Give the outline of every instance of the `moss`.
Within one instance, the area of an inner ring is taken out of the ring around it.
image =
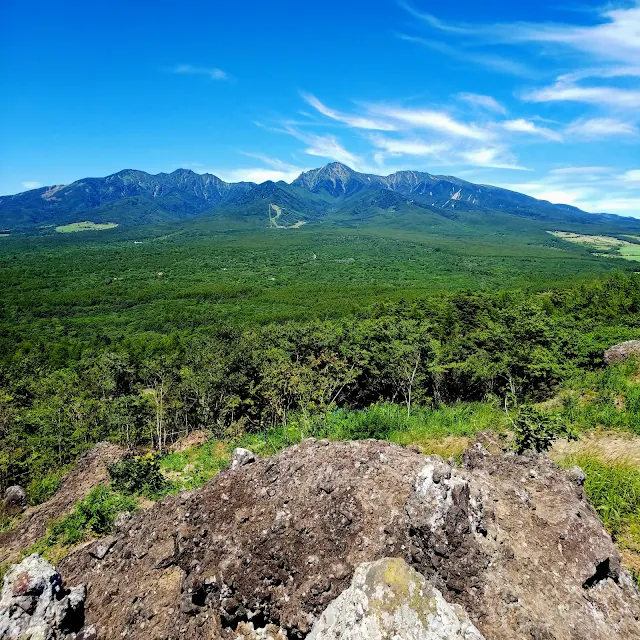
[[[365,586],[372,613],[377,616],[381,624],[385,614],[392,615],[404,605],[408,606],[417,616],[425,628],[428,627],[430,615],[434,613],[436,607],[435,598],[425,593],[425,586],[420,575],[400,558],[389,558],[382,563],[372,568],[367,575]],[[380,590],[379,586],[385,584],[388,589]]]

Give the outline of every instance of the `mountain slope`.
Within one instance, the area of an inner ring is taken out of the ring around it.
[[[474,184],[451,176],[439,176],[417,171],[400,171],[387,176],[360,173],[342,164],[335,162],[303,173],[290,184],[269,182],[258,185],[248,182],[228,183],[211,174],[199,174],[184,169],[153,175],[141,171],[125,170],[103,178],[86,178],[67,185],[51,186],[0,198],[0,227],[12,230],[24,230],[90,219],[95,222],[114,222],[126,226],[181,220],[203,215],[220,215],[250,220],[257,226],[270,225],[270,204],[289,212],[289,221],[329,221],[337,224],[371,220],[377,217],[387,219],[415,213],[419,220],[453,219],[465,222],[465,213],[473,213],[474,224],[482,214],[482,223],[491,226],[500,225],[504,215],[517,219],[525,219],[570,230],[566,225],[607,228],[610,232],[639,231],[640,221],[607,214],[590,214],[568,205],[558,205],[494,186]]]

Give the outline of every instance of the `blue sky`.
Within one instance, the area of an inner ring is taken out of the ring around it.
[[[418,169],[511,188],[556,202],[570,203],[588,210],[640,216],[640,0],[609,3],[554,0],[550,2],[397,0],[249,1],[190,0],[182,3],[114,0],[104,3],[69,0],[4,0],[0,76],[0,193],[7,193],[135,168],[155,173],[183,167],[215,174],[227,180],[293,179],[299,172],[336,159],[362,171],[386,174],[399,169]]]

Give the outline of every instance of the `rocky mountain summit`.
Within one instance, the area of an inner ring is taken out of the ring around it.
[[[247,451],[238,451],[230,466],[201,489],[164,499],[150,509],[118,524],[113,535],[76,550],[58,565],[66,583],[86,586],[83,627],[102,639],[257,638],[321,640],[379,638],[551,639],[558,640],[640,638],[640,595],[620,563],[618,551],[585,496],[581,470],[562,471],[545,456],[491,453],[478,442],[465,452],[463,465],[380,441],[330,442],[310,439],[273,457],[256,459]]]

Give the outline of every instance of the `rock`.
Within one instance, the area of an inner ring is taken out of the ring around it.
[[[566,471],[567,475],[573,482],[579,486],[583,486],[586,480],[586,476],[583,470],[578,466],[574,466]]]
[[[26,491],[19,485],[9,486],[6,490],[3,503],[3,511],[8,515],[15,515],[23,512],[28,507],[28,501]]]
[[[311,640],[391,640],[396,638],[406,640],[484,640],[482,635],[471,622],[461,608],[447,603],[440,592],[403,560],[398,558],[388,558],[365,564],[356,569],[350,586],[325,610],[307,638]]]
[[[255,454],[249,450],[243,448],[235,448],[232,454],[230,465],[230,470],[235,470],[241,467],[249,464],[255,462],[256,458]]]
[[[629,340],[613,346],[604,352],[604,362],[608,365],[625,362],[628,359],[632,357],[640,357],[640,341],[636,340]]]
[[[122,512],[118,514],[114,520],[113,527],[114,531],[118,532],[123,530],[132,517],[132,513],[128,511]]]
[[[359,566],[386,558],[400,558],[424,577],[463,622],[461,607],[480,634],[489,639],[615,640],[640,637],[640,596],[621,565],[618,551],[576,481],[544,456],[493,455],[477,442],[465,456],[462,468],[396,445],[378,441],[326,442],[307,440],[276,455],[219,474],[201,489],[167,497],[145,512],[135,514],[112,549],[99,563],[81,548],[62,560],[60,570],[73,584],[91,584],[86,603],[86,624],[95,626],[100,640],[163,640],[167,638],[223,640],[266,633],[271,624],[292,640],[306,638],[329,605],[348,589]]]
[[[202,430],[194,430],[187,435],[182,437],[169,446],[169,452],[181,452],[201,446],[205,444],[207,440],[207,433]]]
[[[116,542],[117,542],[118,538],[114,536],[108,536],[97,541],[89,546],[87,550],[90,555],[94,558],[101,560],[104,558]]]
[[[82,585],[65,591],[59,573],[52,565],[36,554],[32,554],[18,564],[11,567],[5,576],[0,601],[0,639],[5,640],[59,640],[73,637],[84,626],[84,605],[86,598],[86,588]]]

